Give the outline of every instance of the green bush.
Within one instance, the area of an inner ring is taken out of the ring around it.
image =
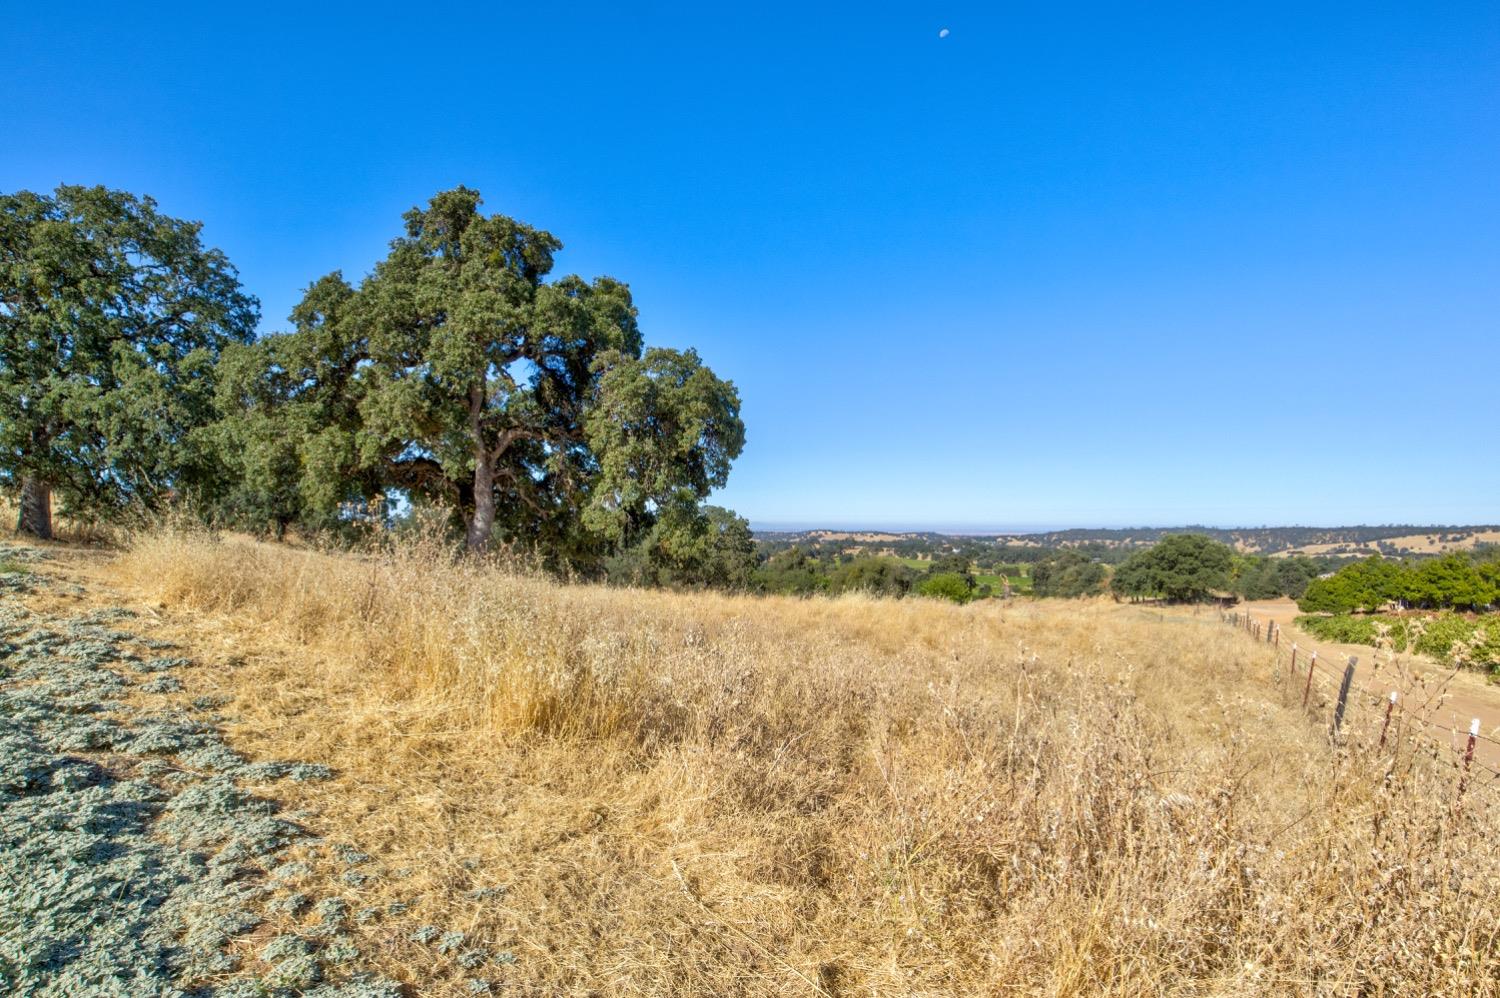
[[[1376,618],[1363,616],[1337,615],[1328,617],[1316,616],[1303,616],[1296,618],[1295,623],[1303,630],[1321,639],[1341,643],[1352,643],[1374,645],[1376,638]]]
[[[1471,619],[1452,612],[1414,617],[1403,617],[1388,615],[1368,615],[1300,616],[1294,622],[1303,630],[1317,638],[1336,642],[1376,646],[1383,636],[1394,651],[1425,654],[1445,664],[1484,668],[1500,672],[1500,614]]]
[[[1455,644],[1471,642],[1478,625],[1474,622],[1458,616],[1444,615],[1432,618],[1422,618],[1426,628],[1415,640],[1413,650],[1443,661],[1450,661]]]
[[[916,590],[920,595],[936,598],[948,599],[961,604],[966,603],[974,596],[967,577],[956,573],[946,572],[931,575],[921,581]]]

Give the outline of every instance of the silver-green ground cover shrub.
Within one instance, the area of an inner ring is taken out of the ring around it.
[[[359,955],[351,939],[333,934],[349,908],[339,899],[317,903],[329,939],[280,936],[261,949],[270,972],[218,982],[239,967],[226,946],[260,924],[272,900],[272,883],[311,871],[302,863],[284,863],[270,881],[262,874],[289,845],[307,838],[305,830],[279,816],[275,803],[242,789],[240,782],[330,778],[328,767],[305,763],[249,761],[226,746],[216,728],[183,710],[132,710],[120,698],[134,672],[149,676],[142,689],[173,693],[183,685],[172,673],[192,664],[181,657],[140,659],[128,647],[148,644],[112,626],[132,618],[127,610],[102,611],[63,621],[36,618],[16,602],[13,587],[1,581],[0,658],[0,993],[28,996],[275,996],[303,994],[320,998],[396,998],[400,988],[390,982],[351,974],[347,965]],[[47,584],[41,575],[24,573],[27,587]],[[30,556],[0,547],[0,558]]]
[[[507,892],[508,888],[502,885],[497,885],[473,889],[466,892],[466,897],[475,900],[487,900],[503,896]]]
[[[42,552],[29,548],[0,544],[0,591],[22,593],[32,591],[36,585],[31,566],[45,559]]]
[[[173,676],[163,675],[140,685],[143,691],[151,693],[168,693],[179,692],[184,688],[181,680]]]
[[[348,844],[338,844],[333,847],[333,853],[338,860],[347,866],[356,866],[367,862],[371,859],[370,855]]]

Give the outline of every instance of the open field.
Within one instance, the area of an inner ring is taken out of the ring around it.
[[[1280,677],[1268,650],[1220,624],[1215,611],[1167,613],[1099,601],[949,604],[926,600],[756,598],[574,587],[449,560],[436,548],[354,558],[202,536],[160,534],[119,555],[52,547],[52,561],[30,566],[76,585],[72,613],[103,603],[132,610],[151,639],[173,641],[199,661],[168,700],[225,702],[224,739],[250,759],[302,759],[333,767],[334,779],[276,785],[275,797],[314,834],[370,855],[357,878],[309,844],[289,846],[306,871],[273,891],[382,914],[343,929],[373,971],[434,995],[466,994],[465,948],[508,957],[484,975],[513,994],[932,994],[1145,995],[1500,994],[1494,898],[1500,889],[1500,822],[1477,789],[1455,810],[1453,772],[1408,749],[1375,751],[1375,717],[1356,712],[1338,750]],[[237,946],[252,970],[268,939],[314,932],[317,919],[288,904]],[[462,931],[463,949],[434,941]]]
[[[1032,589],[1031,577],[1027,575],[1013,574],[1008,576],[986,573],[979,573],[975,575],[976,585],[990,585],[995,593],[1001,592],[1004,584],[1008,581],[1014,593],[1030,593]]]

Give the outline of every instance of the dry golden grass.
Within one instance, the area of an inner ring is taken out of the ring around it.
[[[1355,710],[1341,749],[1299,708],[1300,689],[1282,685],[1268,651],[1216,621],[1099,603],[949,604],[852,598],[813,600],[670,594],[563,585],[447,559],[436,546],[355,558],[166,532],[141,538],[104,571],[163,612],[163,628],[224,669],[201,670],[185,695],[232,694],[232,742],[257,756],[325,760],[340,771],[333,783],[280,789],[320,833],[376,854],[378,877],[355,889],[320,871],[302,886],[345,895],[355,907],[405,900],[412,909],[366,929],[363,946],[380,967],[428,994],[462,994],[463,971],[407,935],[428,922],[517,955],[501,975],[511,993],[545,995],[1430,995],[1500,994],[1495,898],[1500,896],[1500,827],[1476,794],[1455,810],[1451,773],[1406,753],[1374,751],[1375,716]],[[503,894],[475,899],[470,891],[503,884]]]

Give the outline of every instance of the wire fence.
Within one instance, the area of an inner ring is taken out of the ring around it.
[[[1351,705],[1372,708],[1379,718],[1377,747],[1382,750],[1406,741],[1427,749],[1439,764],[1451,765],[1455,771],[1457,800],[1478,793],[1490,804],[1500,789],[1500,768],[1476,756],[1481,747],[1500,764],[1500,739],[1484,732],[1481,718],[1473,717],[1467,727],[1444,724],[1435,716],[1443,706],[1456,670],[1432,685],[1413,676],[1393,654],[1382,659],[1379,649],[1373,649],[1360,686],[1355,689],[1358,657],[1327,653],[1313,645],[1290,640],[1274,620],[1258,620],[1246,612],[1221,611],[1221,619],[1253,641],[1273,647],[1277,678],[1290,684],[1303,709],[1314,715],[1328,708],[1330,736],[1337,740],[1349,737]],[[1390,666],[1390,675],[1381,675],[1382,666]]]

